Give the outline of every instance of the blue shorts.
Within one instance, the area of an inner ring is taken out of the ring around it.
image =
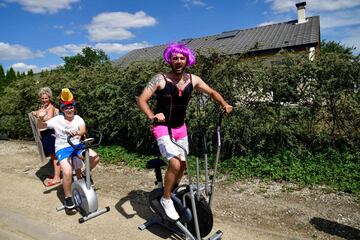
[[[55,154],[57,158],[59,163],[64,159],[65,159],[76,156],[81,155],[83,149],[81,150],[77,150],[75,149],[71,146],[64,148],[57,151]],[[74,145],[80,148],[83,148],[84,145],[80,143],[81,144]]]

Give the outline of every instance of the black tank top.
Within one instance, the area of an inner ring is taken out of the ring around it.
[[[162,74],[166,82],[164,89],[156,91],[156,99],[157,101],[155,110],[155,114],[159,113],[163,113],[165,116],[165,122],[158,122],[154,125],[168,125],[168,122],[172,128],[181,127],[184,123],[186,114],[186,110],[193,90],[192,77],[190,73],[190,78],[185,87],[181,91],[172,81],[168,81],[164,74]]]

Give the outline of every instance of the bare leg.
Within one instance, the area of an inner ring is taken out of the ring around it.
[[[50,156],[53,162],[54,172],[54,176],[53,180],[56,182],[59,182],[60,180],[60,171],[61,173],[60,165],[57,164],[57,160],[54,154],[50,154]]]
[[[63,174],[63,179],[62,183],[64,191],[65,198],[71,196],[71,192],[72,174],[71,159],[65,159],[60,162],[60,164],[61,170]]]
[[[100,159],[96,152],[91,149],[89,149],[90,161],[90,171],[95,168],[98,163],[99,163]]]
[[[185,168],[186,168],[186,163],[183,161],[181,161],[181,164],[179,173],[177,177],[176,183],[179,184],[183,176]]]
[[[164,192],[163,197],[167,199],[170,199],[172,190],[175,183],[179,183],[182,177],[184,169],[182,161],[177,157],[173,157],[175,158],[170,159],[167,171],[166,171],[165,175]]]
[[[90,149],[89,148],[90,167],[90,171],[95,168],[98,163],[99,163],[100,159],[96,152],[94,150]],[[85,157],[81,155],[79,155],[78,158],[83,159],[81,160],[85,161]]]

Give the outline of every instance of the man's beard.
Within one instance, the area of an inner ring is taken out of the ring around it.
[[[181,68],[177,69],[176,67],[172,66],[171,65],[172,72],[176,75],[182,75],[185,70],[185,67],[183,67],[180,69]]]

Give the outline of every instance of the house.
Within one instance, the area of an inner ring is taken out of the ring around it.
[[[247,29],[226,31],[218,34],[204,37],[184,39],[180,41],[185,43],[194,50],[206,54],[206,52],[212,49],[222,54],[231,55],[241,54],[249,57],[256,56],[267,56],[276,54],[283,49],[297,51],[308,51],[310,60],[314,58],[316,49],[320,49],[320,21],[319,16],[306,17],[305,10],[306,2],[296,3],[299,18],[295,20],[251,28]],[[162,57],[163,52],[167,45],[167,44],[133,50],[118,60],[114,61],[114,65],[127,67],[131,62],[141,61],[150,61]]]

